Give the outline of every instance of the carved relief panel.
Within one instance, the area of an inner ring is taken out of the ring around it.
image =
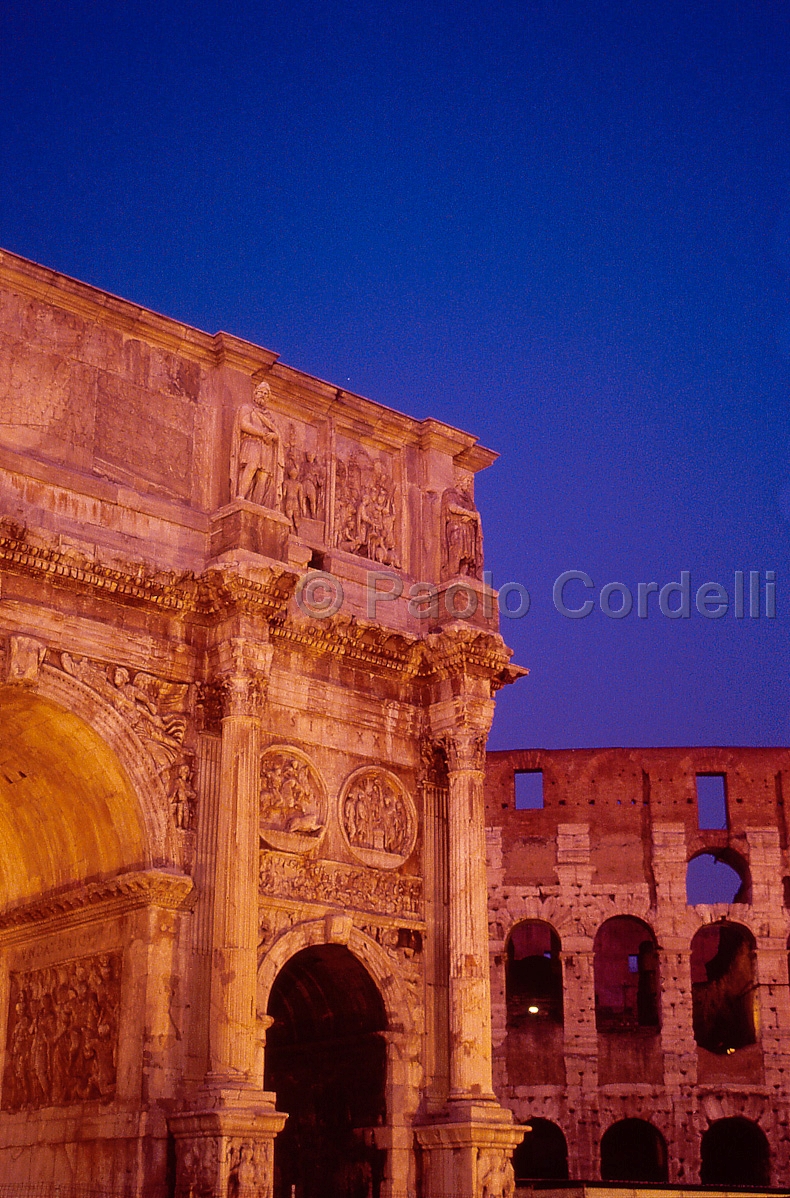
[[[380,767],[363,767],[352,775],[344,785],[340,798],[340,823],[347,843],[353,855],[367,865],[385,869],[393,869],[404,863],[414,850],[417,828],[417,815],[413,802],[398,778]]]
[[[286,516],[294,531],[310,540],[324,542],[326,514],[328,503],[326,428],[293,421],[286,424],[286,418],[271,410],[272,392],[265,380],[254,387],[251,401],[240,406],[235,415],[230,458],[230,500],[243,500],[278,512]]]
[[[9,1111],[66,1105],[89,1100],[111,1101],[115,1093],[122,953],[113,951],[28,972],[11,972],[5,1066],[0,1107]]]
[[[400,502],[392,462],[383,457],[372,457],[357,445],[344,457],[338,456],[336,464],[335,517],[335,537],[338,548],[384,565],[401,568]]]
[[[109,665],[63,651],[52,659],[64,672],[92,690],[112,706],[144,744],[160,771],[169,770],[181,756],[188,721],[187,710],[189,694],[189,685],[164,680],[143,671],[133,673],[121,666]]]
[[[289,746],[273,746],[263,753],[261,761],[260,832],[262,840],[272,848],[299,853],[307,852],[319,844],[326,828],[327,808],[326,789],[316,768],[300,750]]]

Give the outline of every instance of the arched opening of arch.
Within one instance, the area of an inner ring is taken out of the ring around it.
[[[686,884],[687,902],[690,906],[719,904],[748,903],[750,899],[750,877],[747,864],[739,854],[728,849],[715,852],[701,852],[692,857],[687,866]]]
[[[663,1136],[653,1125],[644,1120],[632,1118],[619,1121],[608,1128],[601,1140],[601,1178],[605,1181],[655,1183],[666,1183],[668,1179],[667,1148]]]
[[[770,1153],[767,1139],[761,1128],[755,1123],[743,1117],[732,1117],[715,1121],[703,1135],[701,1145],[701,1185],[770,1187]]]
[[[658,952],[654,934],[648,924],[634,916],[611,917],[600,926],[594,940],[595,1011],[599,1042],[599,1072],[602,1085],[643,1080],[657,1085],[663,1082],[663,1063],[659,1041],[659,971]]]
[[[534,1084],[564,1084],[563,985],[560,938],[550,924],[539,920],[525,920],[514,926],[508,938],[505,969],[507,1016],[507,1036],[506,1049],[508,1080],[511,1085],[523,1084],[528,1080]]]
[[[567,1143],[561,1128],[551,1121],[540,1118],[528,1120],[524,1139],[514,1152],[512,1162],[517,1186],[539,1180],[567,1180],[569,1176],[568,1169]]]
[[[294,955],[281,970],[272,986],[267,1010],[273,1021],[267,1035],[265,1087],[276,1092],[278,1109],[288,1113],[288,1121],[275,1142],[275,1198],[343,1198],[358,1194],[378,1198],[385,1167],[385,1152],[378,1147],[376,1129],[386,1123],[386,1014],[381,995],[367,970],[345,946],[333,944],[309,946]]]
[[[67,886],[146,865],[147,843],[145,826],[136,795],[113,750],[82,719],[23,687],[0,689],[0,723],[4,732],[0,746],[0,906],[9,906]]]

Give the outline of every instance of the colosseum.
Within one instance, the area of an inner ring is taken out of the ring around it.
[[[497,457],[468,434],[433,419],[417,421],[280,363],[276,354],[225,333],[206,334],[12,255],[0,252],[0,1047],[0,1197],[8,1198],[513,1198],[514,1193],[674,1190],[782,1189],[788,1178],[790,872],[784,799],[789,751],[752,748],[485,752],[497,690],[524,677],[499,634],[496,595],[486,583],[473,477]]]

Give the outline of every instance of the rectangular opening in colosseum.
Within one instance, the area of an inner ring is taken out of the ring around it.
[[[517,810],[538,810],[544,808],[543,772],[539,770],[522,770],[515,772],[514,778],[515,794],[515,806]]]
[[[696,788],[698,823],[699,830],[726,830],[728,826],[728,818],[726,784],[726,775],[722,774],[697,773],[696,778]]]

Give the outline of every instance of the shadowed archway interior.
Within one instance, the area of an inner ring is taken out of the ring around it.
[[[0,906],[8,906],[60,888],[146,864],[146,834],[137,799],[125,773],[110,747],[80,718],[23,687],[0,688]]]
[[[386,1042],[381,1034],[387,1027],[382,997],[367,971],[348,949],[340,945],[318,945],[301,950],[283,967],[272,988],[267,1013],[274,1019],[267,1035],[265,1087],[277,1093],[277,1107],[290,1116],[275,1145],[275,1198],[378,1198],[386,1164],[385,1153],[377,1147],[375,1129],[385,1124]]]

